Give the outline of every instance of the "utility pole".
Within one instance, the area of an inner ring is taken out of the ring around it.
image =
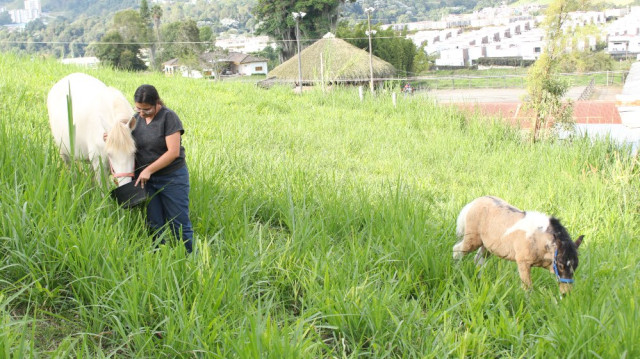
[[[375,9],[373,7],[369,7],[364,9],[365,13],[367,14],[368,24],[368,31],[365,33],[368,35],[369,47],[369,57],[370,79],[370,89],[371,93],[374,93],[373,76],[372,53],[372,42],[371,35],[376,33],[376,31],[371,31],[371,20],[370,22],[371,15]]]
[[[300,39],[299,26],[299,21],[307,14],[303,12],[293,12],[292,15],[295,21],[296,25],[296,39],[297,43],[298,61],[298,70],[299,74],[298,79],[298,83],[300,91],[301,94],[302,92],[302,84],[301,61]]]

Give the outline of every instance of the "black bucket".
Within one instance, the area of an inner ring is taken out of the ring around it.
[[[133,181],[130,182],[117,188],[111,191],[111,196],[116,200],[118,204],[125,208],[129,209],[138,206],[146,202],[147,196],[147,191],[140,186],[135,186]]]

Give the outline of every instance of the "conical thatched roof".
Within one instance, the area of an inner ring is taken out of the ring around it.
[[[302,81],[306,84],[323,80],[327,82],[350,82],[369,81],[370,76],[369,59],[369,53],[350,44],[343,40],[330,35],[318,41],[301,51]],[[296,55],[269,72],[267,78],[275,77],[279,80],[298,81],[298,55]],[[373,55],[372,60],[374,78],[385,78],[395,75],[395,68],[389,63]],[[323,71],[321,71],[321,62],[323,66]]]

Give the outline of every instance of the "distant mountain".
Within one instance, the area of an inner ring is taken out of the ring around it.
[[[366,20],[364,8],[371,7],[375,8],[372,19],[374,23],[380,22],[385,23],[408,22],[439,19],[444,14],[469,12],[478,7],[487,7],[502,4],[503,0],[358,0],[354,3],[347,3],[341,8],[342,18],[358,22]],[[249,31],[255,24],[251,10],[257,0],[178,0],[160,3],[163,8],[166,22],[177,21],[189,18],[199,21],[203,20],[215,23],[226,18],[238,21],[239,32]],[[83,15],[88,16],[109,17],[118,11],[129,8],[139,8],[140,0],[41,0],[42,12],[73,18]],[[9,9],[24,8],[24,0],[0,0],[0,6]],[[155,4],[153,0],[148,0],[149,7]]]
[[[52,13],[59,14],[66,17],[72,18],[80,15],[95,16],[102,16],[109,15],[121,10],[128,8],[139,7],[140,0],[40,0],[42,11],[46,13]],[[15,9],[24,8],[24,0],[0,0],[0,7],[4,7],[8,9]]]

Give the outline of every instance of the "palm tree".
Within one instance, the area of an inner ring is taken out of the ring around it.
[[[156,50],[157,43],[160,42],[159,30],[160,20],[163,14],[162,8],[157,4],[151,8],[151,16],[153,20],[153,24],[155,32],[155,41],[152,41],[151,50],[151,54],[153,59],[152,66],[156,70],[155,58]]]
[[[160,5],[156,4],[151,9],[151,13],[153,20],[154,27],[157,41],[160,42],[159,30],[160,20],[163,14],[162,7],[161,9]]]

